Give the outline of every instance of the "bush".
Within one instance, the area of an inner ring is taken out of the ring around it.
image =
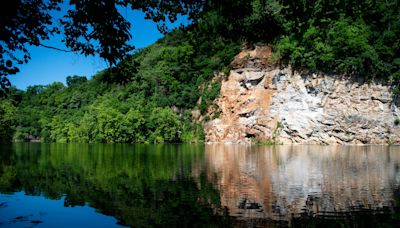
[[[149,138],[148,136],[149,141],[153,143],[174,142],[180,142],[180,137],[182,126],[178,116],[169,108],[159,108],[157,107],[152,110],[150,115],[147,121],[146,126],[149,133]]]

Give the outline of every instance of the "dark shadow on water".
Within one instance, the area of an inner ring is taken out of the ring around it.
[[[18,224],[18,226],[23,227],[34,227],[44,222],[40,220],[38,220],[32,219],[33,215],[32,214],[30,215],[22,216],[18,216],[10,220],[5,224],[4,223],[0,223],[0,227],[1,225],[5,225]]]

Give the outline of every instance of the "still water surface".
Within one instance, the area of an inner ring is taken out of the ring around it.
[[[284,227],[380,227],[400,227],[400,147],[374,146],[274,146],[216,145],[114,145],[92,144],[20,144],[0,144],[0,227],[114,227],[123,226],[146,227]]]

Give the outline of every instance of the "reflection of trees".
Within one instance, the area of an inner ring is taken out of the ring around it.
[[[359,211],[372,210],[376,212],[386,207],[391,208],[393,204],[393,189],[400,184],[399,166],[400,160],[400,153],[396,147],[334,147],[306,146],[252,147],[240,145],[208,145],[206,149],[207,170],[209,179],[216,183],[221,195],[221,204],[228,207],[231,215],[239,217],[258,218],[289,221],[293,214],[298,217],[305,212],[312,216],[324,216],[329,212],[346,213],[350,211]]]
[[[3,146],[0,155],[0,192],[5,193],[23,191],[31,195],[43,195],[52,199],[64,198],[64,206],[74,206],[87,204],[104,214],[115,216],[120,223],[137,226],[221,226],[233,221],[236,226],[286,226],[290,224],[324,224],[333,219],[337,225],[349,224],[348,219],[360,218],[373,224],[388,221],[393,222],[387,212],[393,210],[398,214],[393,204],[398,205],[400,184],[399,168],[400,154],[395,147],[334,147],[298,146],[266,147],[235,145],[207,145],[204,152],[203,146],[164,145],[162,146],[136,145],[16,144],[12,146]],[[228,213],[225,208],[229,209],[229,215],[235,217],[228,220],[224,213]]]
[[[12,149],[16,152],[1,153],[0,180],[0,192],[23,191],[31,195],[43,195],[52,199],[58,199],[64,196],[64,206],[74,206],[88,204],[104,214],[115,216],[120,223],[132,226],[187,226],[220,225],[225,221],[217,218],[214,214],[215,210],[219,208],[219,194],[208,181],[204,174],[199,173],[198,180],[194,181],[190,176],[192,166],[202,154],[202,148],[179,146],[112,145],[101,145],[47,144],[18,144]],[[10,175],[8,170],[13,170],[14,176]]]

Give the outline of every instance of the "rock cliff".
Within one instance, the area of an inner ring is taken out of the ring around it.
[[[211,109],[209,114],[215,116],[215,112],[219,112],[219,118],[210,121],[205,124],[206,142],[215,142],[248,143],[254,141],[259,141],[288,144],[377,144],[400,143],[400,128],[397,103],[392,94],[390,86],[376,82],[368,82],[363,78],[349,77],[341,75],[330,75],[315,73],[308,73],[293,71],[291,67],[274,65],[269,61],[272,55],[271,50],[268,46],[258,46],[253,50],[245,50],[238,54],[232,64],[232,69],[226,79],[222,81],[221,89],[219,98],[214,102],[219,110]]]

